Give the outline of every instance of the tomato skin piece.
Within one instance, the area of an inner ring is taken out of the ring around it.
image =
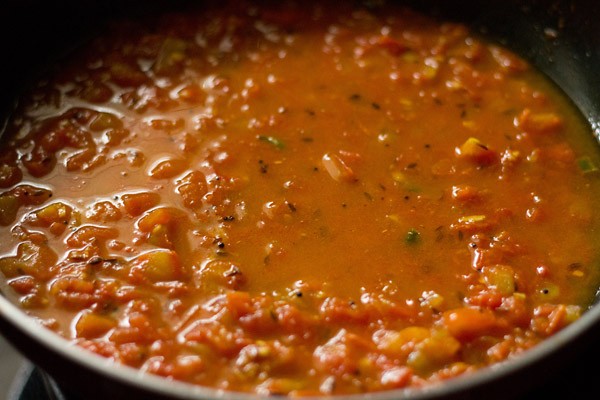
[[[49,292],[54,296],[58,305],[66,309],[81,310],[97,302],[97,299],[93,282],[79,278],[67,276],[56,280],[51,284]]]
[[[174,177],[178,175],[183,172],[187,168],[188,164],[185,160],[173,158],[162,160],[154,165],[150,170],[148,174],[151,178],[159,180],[160,179],[169,179]]]
[[[410,384],[411,379],[413,376],[413,372],[411,368],[407,367],[396,367],[383,371],[381,378],[381,382],[384,387],[388,388],[392,388],[396,389],[403,388]]]
[[[5,165],[0,165],[0,188],[8,188],[17,183],[20,182],[23,177],[23,174],[21,170],[18,166],[14,166],[3,164]]]
[[[176,252],[169,250],[159,249],[144,253],[132,260],[129,275],[131,282],[144,282],[148,281],[153,283],[180,280],[184,277],[180,259]]]
[[[470,308],[465,307],[445,312],[443,316],[443,321],[444,325],[451,335],[463,342],[467,342],[487,334],[493,333],[498,326],[497,320],[493,313],[488,309]]]
[[[115,228],[111,228],[100,226],[90,225],[86,225],[80,227],[69,236],[66,240],[67,244],[75,248],[85,246],[86,244],[99,243],[104,243],[109,240],[117,238],[119,234],[118,230]]]
[[[534,113],[529,109],[525,109],[517,118],[514,124],[528,133],[538,135],[544,135],[557,133],[562,129],[564,124],[561,118],[557,115],[553,113]]]
[[[455,152],[458,157],[464,159],[481,166],[489,166],[498,162],[500,158],[498,153],[484,144],[479,139],[471,137],[460,146],[455,149]]]
[[[324,168],[335,181],[339,182],[352,183],[357,181],[358,179],[353,169],[348,166],[348,163],[343,160],[341,156],[333,153],[325,153],[322,158],[322,164]]]
[[[144,212],[150,209],[158,204],[160,199],[159,195],[155,193],[147,192],[140,192],[138,193],[125,194],[121,196],[121,200],[125,211],[129,216],[135,217],[140,215]]]
[[[122,216],[121,212],[112,202],[108,201],[100,201],[94,203],[87,212],[85,216],[95,222],[101,223],[114,222],[118,221]]]
[[[102,336],[113,328],[117,326],[117,321],[113,318],[107,317],[92,313],[83,313],[75,323],[76,336],[80,338],[93,339]]]

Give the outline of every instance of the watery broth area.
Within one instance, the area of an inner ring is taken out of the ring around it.
[[[47,328],[86,349],[121,364],[180,381],[227,390],[296,396],[359,393],[432,385],[517,357],[578,319],[593,301],[599,281],[598,199],[600,158],[592,130],[569,100],[540,73],[514,53],[459,24],[435,20],[402,6],[287,2],[280,5],[238,2],[135,20],[120,20],[56,66],[22,95],[5,128],[0,153],[0,264],[2,293]]]

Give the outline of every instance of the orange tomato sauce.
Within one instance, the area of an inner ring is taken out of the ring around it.
[[[430,385],[504,361],[532,347],[577,319],[591,302],[598,286],[598,150],[593,135],[572,104],[525,60],[458,24],[439,21],[400,7],[320,3],[236,3],[118,23],[52,70],[21,98],[5,129],[0,157],[0,264],[2,293],[46,326],[82,347],[120,363],[177,380],[235,391],[296,395],[357,393]]]

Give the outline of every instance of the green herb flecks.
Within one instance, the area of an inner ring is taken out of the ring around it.
[[[408,231],[405,237],[405,242],[408,244],[415,244],[419,242],[420,240],[420,232],[413,228]]]
[[[261,142],[262,141],[266,142],[272,145],[281,150],[285,148],[285,144],[279,139],[273,136],[269,136],[259,135],[258,138]]]
[[[577,164],[582,172],[585,174],[594,173],[599,171],[598,167],[589,157],[585,156],[583,157],[582,157],[577,160]]]

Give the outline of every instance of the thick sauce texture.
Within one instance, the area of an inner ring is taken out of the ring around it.
[[[43,324],[77,345],[122,364],[176,380],[230,390],[289,395],[343,394],[432,385],[517,356],[576,320],[592,301],[598,281],[598,150],[590,130],[567,100],[527,63],[503,47],[485,41],[461,25],[440,22],[402,8],[356,6],[356,2],[256,4],[235,2],[198,10],[112,23],[105,33],[59,65],[25,95],[7,123],[0,152],[0,264],[2,292]]]

